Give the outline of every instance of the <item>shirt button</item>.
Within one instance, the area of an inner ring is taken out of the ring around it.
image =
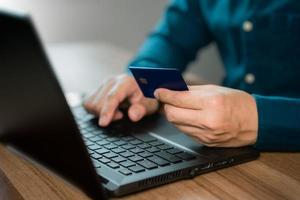
[[[245,21],[243,24],[243,30],[246,32],[251,32],[253,29],[253,23],[250,21]]]
[[[249,74],[246,74],[244,79],[247,84],[253,84],[255,81],[255,76],[251,73],[247,73]]]

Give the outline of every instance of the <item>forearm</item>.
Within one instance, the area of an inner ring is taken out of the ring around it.
[[[258,138],[255,146],[260,150],[265,151],[300,151],[300,99],[280,97],[269,97],[257,95],[252,95],[255,97],[257,105],[259,122]]]
[[[186,68],[187,64],[196,58],[197,53],[200,48],[208,44],[211,40],[211,36],[201,15],[198,1],[190,0],[173,0],[168,6],[162,18],[153,31],[146,40],[135,57],[130,63],[129,65],[133,65],[143,67],[165,67],[176,68],[182,71]]]

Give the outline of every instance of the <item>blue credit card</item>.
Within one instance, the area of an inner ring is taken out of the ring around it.
[[[151,98],[155,98],[154,95],[154,91],[159,88],[165,88],[170,90],[179,91],[184,91],[188,90],[187,84],[185,82],[179,70],[171,68],[156,68],[142,67],[138,67],[130,66],[129,68],[145,97]]]

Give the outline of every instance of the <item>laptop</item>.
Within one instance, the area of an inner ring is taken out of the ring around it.
[[[259,156],[259,152],[252,147],[234,148],[209,148],[201,145],[178,130],[161,115],[157,114],[147,117],[140,122],[134,123],[126,118],[105,128],[98,127],[96,117],[86,112],[83,107],[70,108],[67,103],[65,97],[48,60],[37,33],[29,16],[25,13],[0,10],[0,133],[1,142],[23,154],[28,158],[40,164],[61,176],[71,183],[82,189],[86,194],[95,199],[105,199],[109,196],[121,196],[187,178],[192,178],[200,174],[252,160]]]

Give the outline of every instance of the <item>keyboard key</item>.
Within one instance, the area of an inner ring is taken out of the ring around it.
[[[174,148],[173,147],[167,144],[163,145],[156,147],[162,150],[166,150]]]
[[[121,172],[122,174],[127,176],[132,174],[132,172],[127,169],[124,168],[124,169],[119,170],[120,174]]]
[[[145,151],[146,152],[139,153],[140,156],[144,158],[150,157],[154,155],[153,154]]]
[[[94,125],[91,125],[87,128],[91,131],[99,130],[98,129],[98,127]]]
[[[94,135],[90,133],[85,133],[87,134],[83,134],[83,137],[87,138],[94,137]]]
[[[135,138],[131,136],[125,136],[121,138],[123,141],[128,141],[126,142],[133,140],[135,140]]]
[[[197,157],[194,156],[194,155],[184,152],[176,154],[175,155],[182,159],[187,160],[191,160]]]
[[[109,142],[104,139],[100,141],[95,142],[99,145],[102,146],[109,144],[111,142]]]
[[[116,169],[120,167],[117,163],[113,162],[111,162],[106,165],[112,168],[115,169]]]
[[[131,144],[125,144],[127,145],[123,145],[122,148],[127,149],[127,150],[135,148],[136,147]]]
[[[107,137],[109,136],[103,133],[97,133],[99,134],[94,134],[102,138],[103,139],[109,138]]]
[[[173,155],[166,152],[157,152],[156,155],[165,159],[173,163],[177,163],[182,161],[181,159]]]
[[[94,144],[86,147],[91,150],[96,150],[101,148],[102,147],[96,144]]]
[[[142,160],[144,161],[140,161],[138,164],[146,168],[147,169],[153,169],[158,167],[156,164],[147,160]]]
[[[129,160],[122,162],[119,164],[122,165],[122,166],[127,168],[131,166],[134,166],[135,164],[135,163]]]
[[[114,151],[112,152],[119,154],[125,152],[126,150],[120,147],[118,147],[111,150]]]
[[[99,160],[99,161],[105,164],[109,163],[110,161],[110,160],[104,157],[100,159]]]
[[[91,132],[94,133],[92,134],[99,136],[97,135],[103,134],[103,130],[95,130]]]
[[[148,142],[147,143],[149,142],[153,142],[158,140],[154,137],[148,134],[136,134],[135,137],[144,142]]]
[[[146,143],[144,143],[137,146],[140,148],[145,149],[146,149],[151,147],[152,146]]]
[[[101,163],[98,161],[94,159],[92,159],[93,164],[95,168],[97,168],[101,167]]]
[[[95,142],[102,140],[102,138],[98,136],[94,136],[94,137],[89,138],[90,141]]]
[[[145,150],[149,151],[147,152],[154,153],[159,151],[161,150],[156,147],[152,147]]]
[[[119,138],[115,137],[112,137],[105,139],[110,142],[114,142],[119,140]]]
[[[113,158],[118,156],[118,154],[111,152],[107,153],[102,155],[105,156],[107,158]]]
[[[89,141],[85,141],[86,146],[94,145],[94,143],[88,140]]]
[[[137,147],[133,149],[130,149],[130,151],[136,154],[143,152],[144,152],[144,150],[140,148]]]
[[[175,154],[182,152],[180,149],[175,148],[167,150],[168,153]]]
[[[88,153],[90,154],[94,153],[94,150],[87,149]]]
[[[78,126],[80,126],[80,129],[85,129],[90,125],[86,123],[82,123]]]
[[[90,155],[92,158],[97,159],[102,158],[102,155],[101,155],[97,153],[94,153]]]
[[[117,156],[119,157],[112,158],[112,161],[119,163],[127,160],[127,159],[121,156]]]
[[[114,145],[121,146],[127,144],[125,141],[120,140],[113,143],[116,144]]]
[[[108,144],[103,146],[108,149],[113,149],[118,147],[118,146],[112,143]]]
[[[160,166],[164,166],[169,165],[169,162],[157,156],[154,156],[150,157],[147,159],[155,163]]]
[[[87,127],[84,129],[91,132],[92,131],[94,131],[94,128],[92,127]]]
[[[125,151],[127,152],[120,153],[120,155],[126,158],[132,156],[136,155],[129,151]]]
[[[155,142],[150,142],[151,145],[154,146],[164,145],[164,143],[159,141],[153,141]]]
[[[103,148],[96,150],[96,152],[102,155],[103,154],[110,152],[110,151],[104,148]]]
[[[146,170],[142,167],[138,165],[135,166],[129,167],[128,169],[136,173],[142,172]]]
[[[129,141],[130,144],[135,145],[142,144],[142,141],[136,139],[134,140]]]
[[[140,156],[136,155],[128,158],[132,161],[135,162],[143,160],[144,159]]]

